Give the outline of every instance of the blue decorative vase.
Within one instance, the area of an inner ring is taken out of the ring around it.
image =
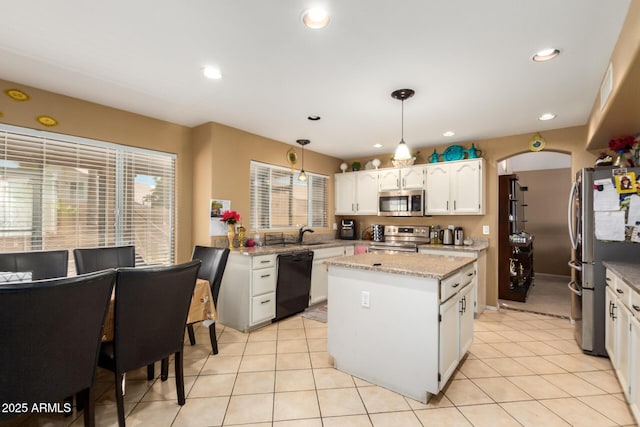
[[[430,158],[430,163],[435,163],[439,162],[439,156],[435,149],[434,150],[434,151]]]
[[[470,149],[466,150],[465,150],[467,154],[467,158],[469,159],[478,158],[478,152],[473,143]]]

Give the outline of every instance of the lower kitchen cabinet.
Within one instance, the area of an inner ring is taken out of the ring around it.
[[[638,307],[637,315],[631,319],[630,344],[630,360],[631,364],[630,369],[630,381],[629,385],[631,392],[629,402],[633,413],[637,422],[640,422],[640,361],[638,360],[640,357],[640,304],[636,304],[635,306]],[[640,303],[640,297],[638,299]]]
[[[419,250],[419,254],[434,255],[455,256],[468,257],[476,259],[474,266],[474,303],[470,305],[474,313],[478,315],[482,314],[486,306],[486,250],[475,251],[448,249],[433,247],[421,247]]]
[[[624,394],[630,406],[637,423],[640,419],[640,293],[633,291],[625,281],[608,268],[606,272],[606,281],[605,346]]]
[[[462,358],[466,353],[473,340],[475,285],[473,279],[469,274],[473,272],[473,264],[469,267],[462,270],[453,276],[442,281],[441,290],[442,299],[449,298],[440,304],[439,345],[439,363],[440,383],[445,384],[449,379]]]
[[[345,252],[347,248],[351,248],[351,256],[353,253],[353,246],[348,246],[346,247],[338,247],[314,249],[314,254],[312,271],[311,276],[311,288],[309,305],[317,304],[327,300],[328,278],[328,273],[325,261],[328,259],[347,255]]]
[[[216,308],[218,316],[218,322],[238,330],[246,332],[271,321],[275,316],[276,291],[277,275],[275,254],[250,256],[232,252],[229,257],[223,277]]]

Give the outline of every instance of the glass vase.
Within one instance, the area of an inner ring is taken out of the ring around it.
[[[622,167],[627,166],[625,158],[625,152],[622,150],[618,150],[616,156],[612,165]]]

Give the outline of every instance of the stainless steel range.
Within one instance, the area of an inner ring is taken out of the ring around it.
[[[430,226],[400,226],[390,225],[384,227],[384,242],[375,242],[369,247],[369,251],[374,252],[388,251],[417,252],[419,245],[430,243]]]

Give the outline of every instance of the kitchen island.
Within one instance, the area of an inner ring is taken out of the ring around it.
[[[328,352],[334,359],[335,368],[424,403],[443,388],[467,350],[473,338],[474,280],[473,258],[452,256],[393,253],[367,253],[359,255],[337,258],[327,261],[329,279]]]

